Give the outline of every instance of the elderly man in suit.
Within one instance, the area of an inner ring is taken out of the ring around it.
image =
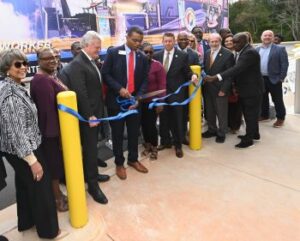
[[[154,58],[162,63],[167,73],[167,94],[173,93],[178,87],[187,81],[192,79],[193,83],[198,81],[198,77],[192,71],[189,66],[188,61],[188,54],[174,47],[175,45],[175,37],[173,33],[165,33],[163,36],[163,43],[164,49],[154,54]],[[170,132],[171,127],[172,137],[173,135],[176,156],[179,158],[183,157],[182,145],[183,135],[183,106],[166,106],[160,116],[160,127],[161,145],[159,149],[169,148],[172,146]],[[167,101],[170,103],[175,102],[181,102],[185,99],[186,95],[185,91],[183,89],[179,94],[169,97]]]
[[[143,94],[146,90],[148,71],[149,67],[147,58],[139,49],[143,40],[143,32],[137,27],[133,27],[128,30],[126,38],[126,44],[108,50],[107,55],[102,68],[103,77],[108,89],[106,99],[108,114],[111,116],[115,115],[120,112],[120,107],[116,100],[118,96],[126,99],[132,96],[138,96]],[[126,170],[124,167],[124,163],[125,159],[123,153],[123,139],[124,125],[126,124],[128,135],[128,165],[142,173],[146,173],[148,172],[147,168],[138,161],[138,135],[140,124],[140,114],[134,114],[123,119],[110,122],[112,132],[113,152],[115,157],[116,171],[117,176],[122,180],[127,178]],[[132,105],[129,109],[140,108],[136,105]]]
[[[232,80],[231,75],[219,81],[210,82],[206,82],[203,87],[203,94],[205,99],[206,107],[205,105],[206,110],[208,126],[208,130],[202,134],[202,138],[208,138],[216,136],[216,143],[224,143],[225,139],[225,135],[227,131],[228,127],[228,96],[230,89]],[[204,69],[206,74],[210,75],[214,75],[224,71],[228,69],[234,65],[234,57],[232,52],[221,46],[222,39],[219,34],[214,33],[210,35],[209,42],[210,48],[207,53],[205,61],[205,65]],[[216,117],[218,120],[218,126],[217,128]]]
[[[99,34],[93,31],[88,31],[82,38],[81,42],[82,50],[67,66],[63,68],[61,75],[62,79],[69,89],[76,92],[77,96],[78,112],[86,119],[92,120],[103,117],[104,103],[102,95],[102,77],[94,61],[99,58],[99,52],[101,49],[101,38]],[[88,191],[95,201],[96,201],[105,205],[108,201],[104,194],[99,187],[97,181],[107,181],[110,177],[107,175],[98,175],[97,159],[98,123],[88,123],[80,122],[80,130],[83,155],[83,162],[85,177],[85,179],[88,185]]]
[[[260,57],[256,50],[249,44],[247,35],[243,33],[239,33],[234,36],[233,40],[234,48],[236,52],[235,60],[236,64],[232,67],[213,76],[207,76],[204,80],[208,82],[219,81],[227,79],[229,77],[235,78],[236,82],[236,87],[240,97],[240,101],[246,125],[246,135],[240,136],[241,142],[235,146],[238,148],[246,148],[253,145],[253,140],[259,140],[260,138],[258,121],[262,97],[264,89],[262,76],[260,72]]]
[[[273,125],[273,127],[278,128],[282,127],[284,123],[286,112],[283,99],[282,83],[287,76],[288,66],[289,66],[288,57],[285,47],[273,44],[274,37],[274,33],[270,30],[266,30],[261,34],[262,45],[257,48],[257,50],[261,58],[261,63],[260,65],[262,74],[264,79],[265,91],[263,98],[261,114],[260,120],[264,121],[269,119],[269,93],[270,93],[275,106],[277,120]]]

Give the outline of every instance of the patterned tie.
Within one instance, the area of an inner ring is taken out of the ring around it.
[[[163,64],[163,66],[166,72],[168,72],[169,66],[169,59],[170,53],[168,50],[167,55]]]
[[[91,62],[96,70],[98,74],[100,82],[101,84],[102,82],[101,74],[95,60],[91,60]]]
[[[129,55],[128,68],[128,79],[127,88],[130,93],[134,92],[135,87],[134,84],[134,51],[131,51]]]

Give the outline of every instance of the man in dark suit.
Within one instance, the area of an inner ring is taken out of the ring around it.
[[[196,38],[198,43],[197,50],[197,51],[199,55],[199,60],[200,64],[203,68],[204,65],[204,62],[206,55],[207,50],[210,48],[208,42],[204,39],[203,38],[203,32],[200,26],[195,26],[192,30],[191,32],[195,35]]]
[[[260,72],[260,57],[256,50],[252,47],[249,44],[247,35],[243,33],[238,33],[233,37],[233,42],[236,53],[235,62],[237,63],[232,67],[214,76],[207,76],[204,80],[208,82],[219,81],[230,77],[234,77],[236,81],[236,87],[240,97],[240,101],[246,125],[246,135],[240,136],[241,142],[235,146],[238,148],[246,148],[253,145],[253,140],[259,140],[260,138],[258,120],[262,96],[264,89],[262,76]]]
[[[93,31],[88,31],[82,38],[81,42],[82,50],[62,71],[62,79],[69,89],[76,92],[77,97],[78,111],[85,119],[93,120],[103,116],[104,103],[102,95],[102,77],[95,63],[98,58],[99,51],[101,50],[101,38],[99,34]],[[97,159],[98,123],[88,123],[80,122],[80,130],[83,155],[83,160],[85,179],[88,185],[88,191],[95,201],[104,204],[108,202],[107,199],[100,189],[97,181],[107,181],[110,177],[107,175],[98,175]]]
[[[175,48],[175,37],[173,33],[165,33],[163,36],[163,43],[164,49],[154,54],[154,58],[162,63],[167,73],[167,94],[173,93],[178,87],[187,81],[192,79],[193,83],[198,81],[198,77],[192,71],[189,66],[188,61],[188,54]],[[176,155],[179,159],[183,157],[182,145],[183,133],[183,106],[166,106],[160,116],[160,129],[161,143],[160,150],[171,147],[171,143],[170,128],[174,139],[175,151]],[[169,97],[167,101],[170,103],[175,102],[182,102],[186,98],[186,94],[184,88],[179,94]]]
[[[206,82],[203,87],[203,94],[205,99],[206,107],[205,105],[208,125],[208,130],[202,134],[202,138],[208,138],[216,136],[216,143],[224,143],[225,139],[225,135],[227,131],[228,127],[228,96],[230,89],[232,80],[230,76],[225,78],[220,81]],[[206,74],[210,75],[214,75],[224,71],[228,69],[234,65],[234,58],[233,53],[220,45],[222,40],[220,34],[211,34],[209,39],[210,49],[207,53],[205,61],[205,65],[204,69]],[[218,128],[216,122],[216,116],[218,120]]]
[[[278,128],[282,127],[285,119],[286,111],[283,99],[282,83],[284,80],[286,78],[289,64],[288,57],[285,47],[273,44],[274,37],[274,33],[270,30],[266,30],[261,34],[262,45],[257,48],[258,53],[260,54],[261,60],[261,72],[263,76],[264,80],[265,90],[263,97],[262,107],[260,121],[269,120],[269,93],[271,94],[275,107],[277,120],[273,125],[273,127]]]
[[[123,98],[129,98],[132,96],[138,96],[143,94],[146,90],[148,70],[148,59],[139,49],[140,46],[143,39],[143,32],[137,27],[133,27],[128,30],[126,40],[126,44],[115,48],[108,50],[107,55],[102,68],[102,72],[106,86],[107,84],[108,91],[106,97],[106,102],[109,116],[115,115],[121,111],[116,99],[119,95]],[[110,122],[112,132],[113,152],[115,157],[116,171],[117,176],[122,180],[127,178],[126,170],[124,167],[124,163],[125,159],[123,153],[123,138],[124,126],[126,122],[128,137],[128,165],[140,172],[144,173],[148,172],[147,168],[142,165],[138,160],[138,136],[140,124],[140,114],[134,114],[123,119]],[[130,109],[138,108],[136,105],[132,105]]]
[[[198,53],[188,46],[189,44],[188,33],[184,31],[182,31],[177,35],[177,39],[178,49],[187,53],[188,55],[188,62],[190,66],[195,65],[200,65],[199,60]],[[189,143],[187,135],[188,113],[188,105],[184,105],[186,106],[183,106],[183,144],[188,145],[189,145]],[[186,97],[187,99],[189,94],[188,92],[188,88],[186,88]]]

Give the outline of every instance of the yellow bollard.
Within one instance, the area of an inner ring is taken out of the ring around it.
[[[88,220],[86,198],[84,180],[82,157],[78,119],[71,115],[65,112],[59,110],[59,118],[64,162],[65,173],[68,196],[68,200],[70,219],[71,225],[75,228],[79,228],[84,227]],[[57,99],[58,104],[64,105],[77,111],[77,103],[76,96],[75,92],[71,91],[66,91],[58,94]]]
[[[190,145],[189,145],[192,150],[200,150],[202,147],[202,141],[201,130],[202,126],[201,121],[202,116],[201,105],[201,86],[196,93],[196,94],[195,98],[190,102],[189,107],[189,137]],[[191,66],[192,71],[199,76],[200,76],[201,71],[201,67],[196,65],[192,65],[194,66]],[[194,91],[195,87],[194,85],[190,85],[189,88],[189,96]]]

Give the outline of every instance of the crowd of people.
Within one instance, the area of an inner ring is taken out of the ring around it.
[[[262,43],[258,48],[253,47],[250,32],[244,32],[233,35],[229,29],[221,29],[219,33],[211,33],[208,40],[203,39],[202,27],[196,26],[190,33],[180,32],[177,36],[169,32],[162,34],[162,49],[156,52],[151,44],[143,41],[144,34],[139,28],[133,27],[128,30],[125,43],[120,46],[108,48],[105,60],[100,62],[99,54],[102,42],[101,36],[93,31],[88,31],[79,42],[72,43],[71,50],[75,59],[63,66],[59,60],[59,52],[51,48],[44,48],[37,51],[39,69],[31,81],[30,94],[21,83],[27,72],[28,63],[26,57],[20,50],[14,49],[6,50],[0,53],[0,71],[4,78],[0,82],[0,149],[1,153],[0,170],[1,181],[5,178],[5,171],[2,161],[2,155],[15,169],[18,219],[18,231],[24,231],[36,225],[38,235],[42,238],[54,238],[61,234],[58,224],[57,211],[63,212],[68,210],[68,198],[60,189],[59,181],[64,175],[63,161],[60,144],[60,133],[56,97],[59,92],[70,90],[76,92],[79,114],[88,120],[115,115],[122,111],[118,99],[138,99],[128,104],[128,110],[138,110],[138,113],[110,122],[111,134],[117,177],[124,181],[127,177],[123,151],[124,129],[127,129],[128,148],[127,165],[139,172],[146,174],[149,170],[139,161],[138,146],[138,139],[141,128],[144,141],[142,155],[154,160],[159,158],[158,151],[174,146],[176,158],[182,158],[184,154],[182,144],[188,145],[188,106],[170,105],[175,102],[181,103],[188,98],[187,88],[183,88],[177,95],[171,95],[182,85],[190,80],[196,85],[201,77],[192,72],[190,65],[199,65],[205,73],[202,86],[203,94],[203,118],[207,123],[208,129],[202,134],[203,138],[215,137],[216,143],[224,143],[228,132],[237,134],[244,119],[246,127],[246,135],[239,135],[240,141],[235,148],[247,148],[260,139],[259,122],[269,120],[269,93],[274,103],[277,119],[273,126],[277,128],[283,127],[286,113],[282,93],[282,83],[287,75],[288,61],[286,49],[279,44],[271,30],[264,31],[261,36]],[[99,159],[97,147],[99,130],[103,123],[92,122],[88,123],[80,122],[80,134],[82,147],[84,174],[89,193],[97,203],[105,204],[109,201],[97,183],[108,181],[110,176],[98,174]],[[167,105],[148,109],[153,97],[161,97],[171,94],[165,101]],[[143,98],[144,94],[162,91],[155,95]],[[0,182],[0,187],[4,186],[4,182]],[[156,125],[159,117],[159,127]]]

